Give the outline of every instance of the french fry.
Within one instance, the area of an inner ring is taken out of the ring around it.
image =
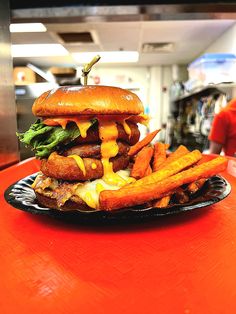
[[[153,148],[149,146],[146,146],[141,149],[137,155],[132,169],[131,172],[131,176],[135,178],[135,179],[139,179],[144,177],[147,170],[150,165],[150,162],[153,155]]]
[[[158,130],[156,130],[150,133],[142,140],[136,143],[135,145],[131,146],[131,147],[128,153],[129,156],[132,156],[136,154],[144,147],[150,144],[150,143],[154,138],[160,130],[159,128]]]
[[[200,179],[196,181],[189,184],[187,188],[187,191],[192,194],[196,193],[204,184],[206,180],[207,179],[203,178],[201,179]]]
[[[131,183],[128,187],[113,191],[109,191],[105,190],[101,192],[99,198],[100,204],[100,208],[108,211],[111,210],[143,204],[149,201],[161,198],[172,193],[176,189],[184,184],[187,184],[193,182],[202,178],[207,178],[225,170],[227,166],[227,158],[220,156],[212,160],[201,164],[193,168],[183,171],[163,180],[160,182],[154,182],[150,184],[139,186],[141,185],[135,186]],[[137,181],[144,180],[141,179]],[[149,176],[144,178],[152,176],[152,175]]]
[[[133,183],[132,182],[132,186],[144,185],[152,183],[155,183],[171,176],[183,170],[183,169],[192,165],[202,158],[202,154],[197,150],[195,150],[183,156],[164,167],[160,170],[153,173]],[[131,185],[128,185],[123,188],[127,188]]]
[[[166,145],[164,143],[158,142],[155,144],[154,145],[154,153],[153,158],[154,156],[152,167],[153,165],[153,170],[154,172],[159,170],[164,164],[166,160]]]
[[[171,195],[169,195],[162,197],[162,198],[155,201],[154,200],[153,207],[162,208],[167,207],[170,201]]]

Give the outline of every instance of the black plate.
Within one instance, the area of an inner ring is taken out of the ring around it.
[[[110,212],[94,210],[95,211],[83,211],[79,210],[75,211],[69,211],[65,212],[54,209],[49,209],[38,204],[34,192],[31,187],[32,184],[37,174],[37,173],[28,176],[12,185],[6,190],[4,195],[7,202],[16,208],[21,210],[35,214],[44,214],[58,218],[62,218],[64,220],[88,222],[124,221],[130,221],[145,220],[150,218],[173,214],[191,210],[211,205],[224,199],[231,191],[231,185],[222,177],[217,175],[209,178],[201,189],[191,197],[189,202],[184,204],[172,204],[164,208],[160,208],[146,207],[143,205],[135,207],[122,209]]]

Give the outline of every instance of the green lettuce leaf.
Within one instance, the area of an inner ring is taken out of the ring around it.
[[[30,147],[35,153],[35,156],[39,158],[44,158],[48,157],[51,153],[59,148],[61,144],[67,144],[75,139],[80,136],[80,130],[74,122],[70,124],[64,129],[60,126],[49,126],[45,125],[38,119],[35,123],[30,126],[29,130],[24,133],[16,133],[19,139],[26,147]],[[96,121],[96,119],[91,120],[92,126]]]

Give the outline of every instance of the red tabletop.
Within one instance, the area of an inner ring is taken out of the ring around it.
[[[38,170],[38,163],[34,159],[31,159],[0,172],[1,191],[0,230],[0,313],[27,313],[39,314],[58,313],[174,313],[236,313],[236,307],[236,178],[227,171],[222,174],[231,184],[232,188],[231,194],[224,200],[211,206],[171,216],[167,216],[144,223],[107,226],[85,226],[70,224],[48,217],[34,215],[15,209],[5,202],[3,193],[10,184]],[[236,164],[231,164],[229,168],[232,172]]]

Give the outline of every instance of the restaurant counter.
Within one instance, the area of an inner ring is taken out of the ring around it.
[[[223,200],[213,205],[176,214],[159,217],[138,223],[96,224],[71,223],[40,215],[35,215],[14,208],[5,201],[4,194],[9,185],[28,175],[38,171],[40,164],[33,158],[20,163],[0,172],[1,191],[0,230],[0,313],[32,313],[36,314],[67,313],[150,313],[202,313],[236,313],[236,307],[236,178],[232,174],[236,163],[235,159],[231,159],[229,169],[221,174],[231,185],[231,193]]]

